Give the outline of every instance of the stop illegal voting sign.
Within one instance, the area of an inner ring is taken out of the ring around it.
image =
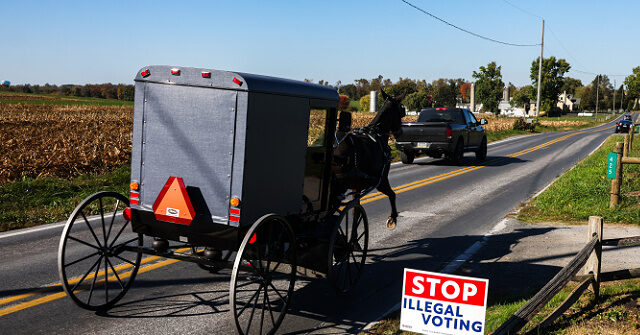
[[[401,308],[400,329],[425,334],[451,335],[466,334],[484,334],[488,281],[487,279],[473,278],[408,269],[404,268]]]

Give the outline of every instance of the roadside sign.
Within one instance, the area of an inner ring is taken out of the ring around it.
[[[616,175],[617,158],[617,154],[613,152],[608,153],[607,173],[607,178],[610,179],[615,179]]]
[[[484,334],[488,285],[488,279],[475,278],[408,269],[404,268],[403,287],[401,306],[400,329],[425,334],[451,335],[466,334]]]

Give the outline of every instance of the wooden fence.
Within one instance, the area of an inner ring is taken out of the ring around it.
[[[561,290],[571,281],[576,281],[580,284],[571,292],[567,298],[537,326],[542,329],[547,328],[570,307],[574,304],[588,287],[592,286],[596,301],[598,300],[600,284],[604,282],[640,277],[640,268],[619,270],[601,273],[602,246],[640,246],[640,236],[611,239],[603,239],[603,217],[591,216],[589,220],[587,243],[577,255],[533,297],[496,330],[491,334],[498,335],[516,334],[520,330]],[[585,274],[577,275],[579,270],[584,267]]]
[[[619,203],[620,195],[620,191],[623,175],[623,164],[640,164],[640,157],[629,157],[629,154],[632,149],[633,145],[634,130],[640,124],[634,124],[624,138],[624,142],[620,142],[616,143],[615,152],[617,155],[617,161],[615,177],[611,182],[610,203],[610,208],[615,208]]]

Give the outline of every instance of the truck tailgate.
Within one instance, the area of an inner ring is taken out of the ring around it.
[[[396,138],[397,142],[444,142],[448,141],[446,134],[447,123],[443,122],[418,122],[414,123],[402,123],[402,134]]]

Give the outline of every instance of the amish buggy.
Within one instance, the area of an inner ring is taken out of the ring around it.
[[[99,192],[83,200],[70,215],[60,239],[58,257],[59,276],[64,290],[74,303],[85,309],[103,311],[113,307],[129,290],[137,273],[159,267],[157,261],[163,258],[192,262],[211,273],[231,269],[229,296],[230,312],[237,334],[274,334],[281,324],[290,305],[297,276],[326,277],[338,294],[346,294],[354,288],[362,273],[368,251],[369,227],[366,212],[360,204],[360,198],[376,188],[388,195],[393,209],[386,226],[394,228],[397,216],[394,193],[388,182],[390,155],[387,143],[389,132],[398,131],[404,111],[400,103],[403,97],[392,97],[383,92],[385,103],[374,120],[366,129],[350,131],[351,115],[342,111],[338,125],[338,94],[333,88],[309,83],[244,73],[185,67],[149,66],[140,70],[135,79],[135,92],[131,170],[129,197],[110,191]]]

